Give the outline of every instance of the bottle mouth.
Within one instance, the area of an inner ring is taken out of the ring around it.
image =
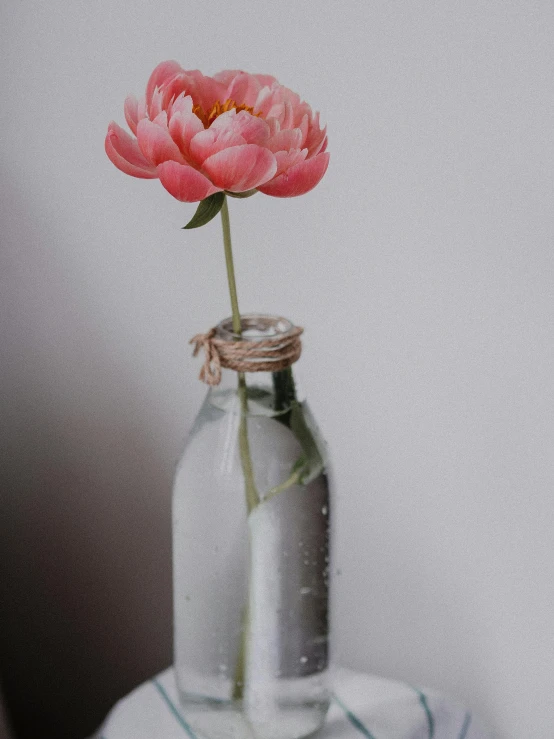
[[[278,337],[286,337],[294,328],[292,322],[283,317],[260,314],[245,314],[241,316],[241,324],[242,334],[237,334],[233,329],[233,321],[232,316],[221,321],[216,327],[216,334],[218,338],[229,341],[235,340],[248,341],[261,341],[269,338]]]

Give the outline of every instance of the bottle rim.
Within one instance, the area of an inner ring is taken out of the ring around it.
[[[261,341],[269,338],[278,337],[286,337],[295,327],[293,323],[284,317],[264,314],[251,313],[251,314],[241,314],[241,324],[242,334],[237,334],[233,329],[233,318],[229,317],[219,322],[216,327],[216,336],[224,340]]]

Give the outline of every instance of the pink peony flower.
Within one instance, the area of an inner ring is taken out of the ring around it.
[[[126,99],[124,109],[126,121],[136,139],[114,122],[110,123],[105,141],[106,153],[115,166],[127,174],[141,178],[158,178],[171,195],[181,201],[190,202],[200,201],[217,192],[241,193],[255,189],[276,197],[290,197],[304,194],[317,185],[325,173],[328,161],[326,129],[320,127],[318,113],[313,114],[309,105],[271,76],[227,70],[210,77],[202,75],[198,70],[184,71],[175,60],[158,64],[148,81],[145,98],[139,102],[133,95]]]

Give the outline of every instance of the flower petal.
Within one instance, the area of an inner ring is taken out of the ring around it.
[[[272,96],[273,94],[271,88],[265,85],[259,92],[256,101],[253,106],[254,113],[261,113],[265,118],[273,103]]]
[[[282,101],[278,99],[274,98],[273,103],[266,115],[266,119],[275,118],[279,121],[281,129],[294,128],[294,109],[290,102],[287,100]]]
[[[183,71],[180,65],[175,60],[168,60],[170,61],[161,62],[153,71],[148,81],[146,89],[146,102],[148,109],[150,109],[153,93],[157,86],[159,88],[178,74]]]
[[[287,129],[293,127],[294,117],[294,109],[290,101],[286,100],[284,104],[284,116],[281,121],[281,125],[282,129]]]
[[[276,134],[281,130],[280,125],[280,124],[277,118],[270,118],[266,120],[269,128],[270,138],[274,136]]]
[[[326,151],[328,140],[326,134],[320,144],[316,147],[312,147],[310,151],[310,148],[308,156],[312,158],[317,155]]]
[[[134,95],[129,95],[126,99],[124,105],[124,113],[126,121],[132,133],[136,135],[136,129],[139,118],[139,103],[137,99]]]
[[[290,89],[284,86],[280,86],[280,90],[283,100],[288,102],[294,110],[295,110],[301,106],[307,106],[309,110],[307,103],[302,103],[299,95]],[[303,109],[302,114],[303,116],[304,111]]]
[[[281,125],[284,115],[284,103],[280,101],[273,98],[272,103],[266,113],[264,109],[264,113],[266,120],[275,119],[278,121],[280,126],[283,127]]]
[[[192,114],[193,101],[191,96],[181,92],[178,96],[169,103],[167,110],[169,120],[175,113]]]
[[[167,160],[173,160],[184,164],[185,160],[178,147],[171,137],[168,128],[156,122],[144,119],[137,125],[137,137],[139,146],[141,151],[146,158],[156,166]],[[165,111],[160,116],[165,116]]]
[[[305,160],[308,152],[307,149],[299,150],[301,149],[295,149],[290,151],[279,151],[275,153],[275,156],[277,164],[277,169],[275,178],[296,165]]]
[[[324,145],[326,137],[326,125],[322,130],[320,127],[319,116],[319,112],[316,112],[309,126],[308,132],[305,141],[305,145],[308,149],[310,158],[314,156],[321,151],[324,151]]]
[[[246,143],[250,143],[265,146],[269,139],[269,125],[262,119],[252,115],[246,111],[237,112],[234,108],[217,117],[208,130],[215,131],[219,137],[220,132],[225,132],[230,130],[241,135]]]
[[[173,100],[182,94],[187,95],[191,95],[196,85],[194,78],[187,72],[181,70],[180,72],[167,80],[159,90],[161,94],[161,99],[160,104],[162,109],[167,109]],[[156,93],[153,93],[153,100]]]
[[[148,111],[150,120],[154,120],[164,109],[164,93],[159,88],[155,88]]]
[[[234,78],[238,75],[243,73],[242,70],[223,70],[213,75],[213,79],[218,82],[223,84],[227,88],[231,83]]]
[[[276,78],[274,76],[263,74],[255,74],[251,76],[256,78],[262,87],[267,86],[265,87],[270,87],[277,82]]]
[[[226,86],[211,77],[203,75],[199,70],[181,70],[180,73],[167,80],[163,87],[163,107],[166,108],[170,105],[171,101],[183,93],[188,96],[190,95],[195,105],[200,105],[205,111],[209,111],[213,105],[218,100],[225,100],[225,96]]]
[[[300,129],[301,133],[301,146],[304,146],[305,144],[309,129],[310,116],[306,113],[304,114],[296,128]]]
[[[307,116],[308,120],[312,120],[312,111],[310,106],[305,102],[301,102],[296,105],[293,105],[294,113],[294,118],[293,127],[300,127],[303,117]]]
[[[186,164],[180,164],[174,161],[166,161],[158,166],[157,170],[159,178],[163,186],[173,197],[183,202],[196,202],[202,200],[220,190],[221,188],[215,187],[203,174]]]
[[[191,139],[189,150],[191,159],[199,166],[203,165],[204,161],[213,155],[225,149],[242,145],[247,143],[241,135],[231,130],[220,132],[210,129],[202,130]]]
[[[280,131],[271,137],[266,146],[273,152],[283,151],[288,151],[292,149],[298,149],[301,147],[302,139],[302,133],[299,128]]]
[[[235,101],[239,104],[244,104],[251,107],[255,105],[258,94],[262,86],[258,80],[252,75],[245,72],[239,72],[233,79],[229,85],[226,94],[226,99],[230,99]]]
[[[266,184],[258,187],[261,192],[276,197],[292,197],[304,194],[312,189],[317,185],[324,175],[328,167],[329,157],[329,153],[322,153],[314,158],[306,160],[292,167],[285,172]]]
[[[198,117],[192,111],[192,101],[190,97],[186,97],[178,99],[173,107],[169,123],[169,132],[172,138],[186,159],[191,156],[190,149],[191,140],[198,134],[204,132],[204,128],[202,123]]]
[[[241,192],[255,188],[271,179],[275,174],[277,165],[274,155],[267,149],[251,144],[244,145],[227,148],[209,157],[203,164],[203,168],[214,184],[220,188],[234,192]]]
[[[218,116],[209,128],[201,131],[193,137],[190,143],[190,154],[195,163],[200,166],[209,157],[225,149],[246,144],[254,144],[258,146],[265,146],[269,139],[270,129],[266,122],[259,118],[253,116],[247,111],[237,112],[234,108]]]
[[[139,148],[137,140],[132,137],[123,129],[113,122],[109,126],[105,141],[105,151],[109,158],[116,167],[125,173],[140,178],[157,178],[157,173],[155,167],[144,157]]]

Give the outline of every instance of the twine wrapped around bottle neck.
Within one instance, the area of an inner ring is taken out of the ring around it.
[[[195,335],[189,343],[194,344],[193,356],[197,355],[202,348],[204,352],[204,362],[198,378],[210,386],[218,385],[221,380],[221,371],[223,367],[239,372],[276,372],[287,368],[300,358],[302,346],[299,336],[304,332],[302,327],[293,327],[285,332],[264,338],[253,337],[245,339],[232,338],[228,339],[217,336],[218,328],[214,327],[208,333]]]

